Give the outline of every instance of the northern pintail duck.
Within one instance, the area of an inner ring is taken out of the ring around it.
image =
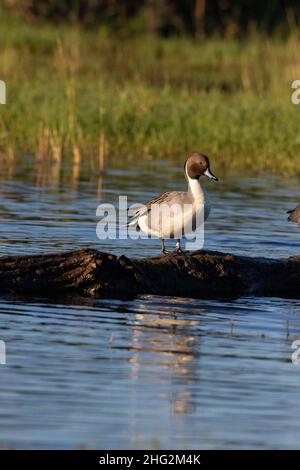
[[[294,222],[298,224],[300,224],[300,203],[295,209],[287,211],[288,215],[289,213],[288,220],[289,221]]]
[[[149,235],[158,237],[161,241],[161,249],[164,254],[167,253],[164,240],[168,238],[176,239],[176,253],[183,253],[180,246],[180,240],[184,234],[191,233],[197,229],[197,215],[202,211],[201,223],[207,219],[210,211],[210,205],[208,195],[202,188],[199,180],[202,175],[216,181],[219,179],[210,171],[210,163],[207,156],[197,152],[193,152],[187,159],[184,166],[184,173],[188,184],[188,188],[186,192],[173,191],[164,193],[159,196],[152,199],[134,213],[131,217],[130,225],[135,225],[144,232]],[[167,207],[169,210],[165,212],[162,211],[162,206]],[[188,231],[185,231],[185,227],[192,228]]]

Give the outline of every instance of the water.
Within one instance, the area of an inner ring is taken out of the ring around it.
[[[300,448],[300,366],[291,362],[292,342],[300,336],[300,301],[275,298],[243,298],[229,302],[150,296],[144,296],[131,301],[104,300],[74,297],[52,299],[38,298],[29,299],[8,295],[0,297],[0,339],[6,342],[7,365],[0,365],[0,447],[5,448],[31,449],[126,448],[223,448]],[[114,203],[120,193],[127,194],[130,202],[142,202],[163,190],[185,187],[180,168],[167,166],[163,163],[149,163],[136,169],[111,169],[102,177],[93,176],[87,171],[78,179],[55,177],[46,171],[40,179],[31,168],[24,165],[16,170],[13,177],[2,172],[0,184],[0,254],[23,254],[91,247],[129,256],[149,256],[157,254],[160,244],[152,240],[99,242],[95,234],[97,219],[94,212],[100,201]],[[287,223],[285,211],[300,201],[297,181],[277,178],[250,179],[219,175],[222,179],[220,183],[204,182],[211,195],[213,208],[205,233],[205,248],[231,252],[272,257],[290,256],[300,251],[300,229]]]

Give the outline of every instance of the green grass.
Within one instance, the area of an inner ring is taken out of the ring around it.
[[[194,149],[205,151],[222,167],[233,170],[243,168],[254,174],[267,169],[273,172],[300,173],[300,107],[291,103],[291,81],[300,78],[298,55],[300,44],[298,32],[294,30],[286,40],[253,36],[241,41],[212,38],[198,43],[184,38],[163,39],[137,38],[125,41],[110,37],[103,31],[85,31],[73,26],[55,28],[49,25],[27,25],[14,17],[0,17],[0,78],[7,83],[7,104],[0,107],[0,148],[3,155],[37,154],[39,158],[61,160],[75,156],[92,160],[97,163],[105,147],[105,164],[109,165],[110,160],[153,158],[182,161],[186,153]]]

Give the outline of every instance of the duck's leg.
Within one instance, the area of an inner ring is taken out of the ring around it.
[[[176,242],[176,253],[178,254],[182,254],[185,252],[181,249],[180,244],[180,239],[177,239]]]
[[[167,253],[168,255],[168,252],[165,248],[165,246],[164,239],[162,238],[160,239],[161,243],[161,252],[166,255]]]

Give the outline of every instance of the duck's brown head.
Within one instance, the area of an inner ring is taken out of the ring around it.
[[[211,172],[210,168],[210,164],[209,160],[207,156],[201,153],[193,152],[188,158],[185,163],[185,172],[187,177],[191,179],[199,179],[203,175],[213,180],[218,181],[218,178]]]

